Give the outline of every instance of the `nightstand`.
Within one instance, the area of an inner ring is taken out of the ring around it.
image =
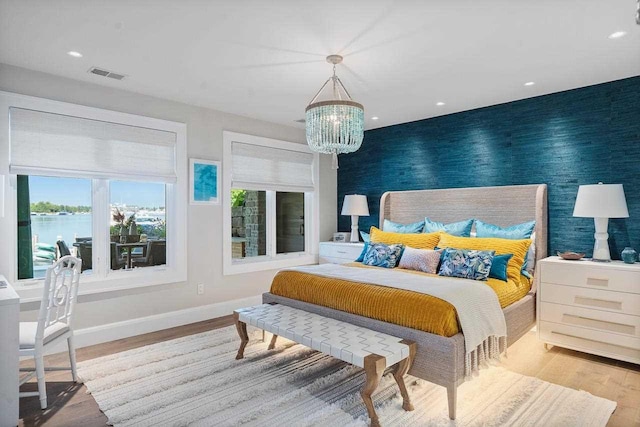
[[[355,261],[361,253],[365,244],[361,242],[352,243],[334,242],[319,242],[319,264],[330,263],[341,264]]]
[[[640,363],[640,264],[626,264],[620,261],[614,261],[607,263],[588,261],[565,261],[558,257],[550,257],[539,262],[539,286],[537,294],[537,327],[539,339],[545,343],[634,363]]]

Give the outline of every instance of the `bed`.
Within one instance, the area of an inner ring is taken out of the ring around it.
[[[536,248],[536,261],[547,257],[547,185],[530,185],[406,191],[393,191],[382,194],[380,205],[380,229],[385,219],[401,223],[410,223],[423,220],[425,216],[437,221],[448,223],[474,218],[502,226],[507,226],[536,219],[534,240]],[[263,303],[278,303],[340,320],[405,339],[417,342],[417,352],[409,374],[445,387],[447,391],[450,419],[456,418],[457,388],[465,379],[465,344],[463,332],[447,337],[426,332],[276,295],[268,292],[263,294]],[[519,300],[503,309],[507,326],[507,344],[511,345],[531,329],[535,322],[535,275],[534,284],[530,292]]]

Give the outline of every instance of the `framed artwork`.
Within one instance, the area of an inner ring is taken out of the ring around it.
[[[214,161],[198,159],[190,159],[190,204],[212,205],[216,205],[220,203],[220,191],[221,163],[218,161]]]

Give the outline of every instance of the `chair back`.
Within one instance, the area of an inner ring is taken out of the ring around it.
[[[59,250],[60,255],[60,259],[61,258],[65,256],[71,255],[69,248],[63,240],[60,240],[56,242]]]
[[[76,257],[70,256],[64,256],[47,269],[44,285],[44,292],[40,307],[36,337],[36,342],[41,342],[46,328],[59,322],[65,323],[67,326],[71,327],[75,302],[76,302],[81,270],[82,261]]]

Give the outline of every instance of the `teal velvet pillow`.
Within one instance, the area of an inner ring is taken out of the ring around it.
[[[390,221],[385,219],[383,223],[383,231],[387,232],[404,233],[419,233],[423,231],[424,225],[424,221],[422,221],[410,224],[403,224]]]
[[[513,254],[505,254],[503,255],[494,255],[489,274],[489,277],[498,279],[503,281],[507,281],[507,266],[509,261],[513,256]]]
[[[355,262],[363,262],[365,256],[369,246],[369,241],[367,240],[365,240],[363,249],[361,253],[357,259],[356,258]],[[364,233],[367,234],[368,237],[368,233]]]
[[[368,243],[369,241],[370,243],[370,233],[364,232],[365,231],[360,231],[360,234],[364,242]]]
[[[535,228],[535,220],[506,227],[502,227],[476,220],[476,237],[481,238],[488,237],[492,237],[518,240],[530,238]],[[528,252],[521,270],[521,274],[530,279],[532,278],[528,270],[529,266],[529,259],[535,259],[535,254],[531,253],[536,250],[534,245],[532,245]]]
[[[400,260],[404,247],[402,244],[397,244],[387,245],[380,243],[370,243],[365,254],[363,261],[362,261],[364,265],[375,266],[387,268],[395,268]]]
[[[451,248],[447,248],[443,250],[442,261],[439,273],[439,276],[456,277],[484,281],[488,279],[495,252],[496,251],[490,251],[468,250]]]
[[[473,218],[468,220],[449,224],[445,224],[440,222],[433,221],[426,217],[423,232],[428,233],[436,232],[440,231],[444,231],[451,235],[463,237],[470,237],[471,230],[474,222]]]
[[[535,221],[531,221],[503,228],[496,225],[486,223],[480,220],[476,220],[476,237],[481,238],[488,238],[492,237],[499,238],[518,240],[530,238],[535,227]]]

